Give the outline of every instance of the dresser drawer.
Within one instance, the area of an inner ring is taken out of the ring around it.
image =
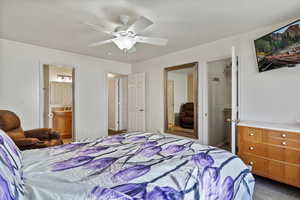
[[[266,168],[265,170],[269,177],[276,180],[280,181],[284,181],[285,172],[284,168],[285,170],[285,165],[282,163],[277,161],[269,160],[267,161],[266,162]]]
[[[300,187],[300,166],[292,165],[286,165],[284,166],[285,176],[285,182],[289,184],[291,184],[295,186]]]
[[[285,161],[286,159],[286,155],[285,148],[272,145],[265,145],[265,157],[271,159],[279,161]]]
[[[300,165],[300,152],[299,150],[291,149],[286,149],[284,150],[285,156],[285,161],[291,163],[295,164]]]
[[[266,134],[266,135],[263,136],[263,143],[269,144],[276,145],[283,147],[285,147],[296,148],[300,150],[300,141],[294,140],[290,140],[285,138],[271,137],[271,136]]]
[[[267,161],[265,159],[255,156],[247,154],[243,154],[243,153],[239,155],[246,165],[248,165],[252,167],[252,172],[258,175],[260,175],[265,176],[266,174]]]
[[[242,140],[246,141],[255,142],[262,142],[262,130],[260,129],[248,127],[239,127],[239,136],[240,136]]]
[[[252,172],[255,174],[270,178],[274,180],[300,187],[300,165],[291,164],[287,164],[283,162],[277,161],[272,160],[252,155],[246,154],[240,154],[241,159],[245,162],[245,164],[252,166]]]
[[[293,185],[299,187],[300,185],[300,166],[298,165],[287,164],[275,161],[269,160],[266,165],[267,167],[266,172],[268,177],[275,180]]]
[[[266,147],[264,144],[260,143],[251,142],[247,141],[243,141],[241,149],[241,153],[243,154],[244,153],[256,155],[260,156],[264,156],[266,155],[265,151],[265,147]]]
[[[266,145],[265,143],[264,148],[264,157],[267,158],[278,161],[283,161],[287,163],[300,165],[300,150],[286,148],[284,147],[280,147],[272,145]],[[263,154],[259,154],[257,155],[261,155]]]
[[[263,134],[268,136],[269,137],[273,137],[280,138],[288,140],[292,140],[300,142],[300,133],[296,133],[280,131],[270,130],[265,129],[264,131],[263,129]]]

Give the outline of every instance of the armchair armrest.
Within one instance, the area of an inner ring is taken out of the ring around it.
[[[14,141],[17,146],[18,146],[20,150],[24,150],[33,149],[44,148],[48,146],[44,143],[45,142],[38,140],[40,139],[34,138],[21,138],[19,139],[18,139]]]
[[[26,138],[38,138],[40,140],[45,140],[56,139],[60,139],[60,134],[58,132],[51,130],[53,129],[45,128],[38,128],[40,129],[36,129],[25,131],[24,132]]]
[[[26,138],[36,138],[40,140],[48,140],[50,139],[50,135],[51,129],[45,128],[38,128],[40,129],[36,129],[25,131],[24,132]]]
[[[20,148],[25,146],[29,146],[36,145],[36,144],[42,142],[38,139],[36,138],[18,138],[20,139],[15,139],[14,141],[16,145]]]

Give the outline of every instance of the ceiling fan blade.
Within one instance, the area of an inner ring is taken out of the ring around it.
[[[139,33],[143,31],[147,28],[153,24],[154,23],[150,20],[142,16],[138,19],[138,20],[133,23],[127,30],[129,32]]]
[[[111,39],[109,40],[102,41],[94,43],[93,43],[87,46],[89,47],[93,47],[98,46],[112,42],[114,41]]]
[[[140,36],[136,36],[136,41],[142,43],[152,44],[153,45],[164,46],[168,43],[168,39],[158,38],[146,37]]]
[[[92,29],[99,32],[103,32],[107,34],[113,35],[114,33],[110,31],[106,30],[102,27],[91,23],[85,22],[87,23],[83,23],[88,26]]]

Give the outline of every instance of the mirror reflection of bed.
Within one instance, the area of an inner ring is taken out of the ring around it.
[[[197,126],[195,122],[197,116],[196,112],[197,108],[197,71],[197,63],[192,63],[179,66],[165,68],[165,132],[182,136],[193,138],[197,138]]]

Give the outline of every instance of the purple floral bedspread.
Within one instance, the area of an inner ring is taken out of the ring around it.
[[[254,184],[254,178],[244,163],[236,156],[224,150],[199,144],[196,140],[184,139],[161,134],[133,132],[121,135],[102,138],[94,141],[68,144],[47,149],[26,151],[23,153],[24,163],[25,199],[34,199],[53,200],[63,199],[82,200],[86,199],[103,200],[137,200],[141,199],[152,200],[234,200],[248,200],[252,199]]]

